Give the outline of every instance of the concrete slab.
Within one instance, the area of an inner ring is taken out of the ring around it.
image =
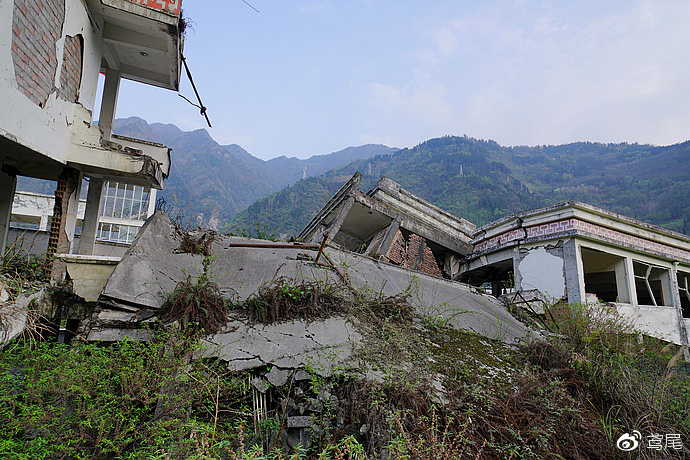
[[[271,365],[281,369],[295,369],[309,367],[320,375],[326,376],[331,375],[333,368],[345,365],[352,354],[353,344],[358,343],[360,338],[353,325],[345,318],[336,317],[312,322],[296,321],[271,325],[259,325],[253,326],[240,322],[229,323],[234,331],[216,334],[207,339],[205,356],[217,356],[228,362],[228,369],[240,371],[263,365]]]
[[[325,252],[338,269],[315,265],[304,253],[316,257],[316,251],[302,246],[216,235],[211,245],[212,253],[208,274],[224,293],[245,299],[255,293],[259,287],[282,276],[298,280],[318,280],[339,283],[341,272],[356,289],[389,295],[410,292],[411,300],[419,315],[511,343],[528,334],[528,329],[510,315],[496,298],[478,292],[470,286],[379,262],[365,256],[327,248]],[[353,344],[360,340],[352,324],[341,316],[313,322],[295,321],[268,326],[260,325],[251,326],[241,321],[230,321],[224,331],[210,338],[208,352],[229,362],[229,369],[240,370],[268,364],[284,369],[309,367],[326,376],[350,357]],[[179,252],[181,237],[165,214],[157,211],[144,225],[132,246],[115,269],[102,291],[101,300],[113,308],[127,310],[150,309],[154,311],[164,303],[166,293],[172,292],[177,283],[191,277],[193,281],[203,273],[203,256]]]
[[[57,257],[65,262],[67,267],[67,271],[73,283],[74,292],[88,302],[93,302],[97,300],[102,290],[117,264],[119,264],[120,258],[114,257],[74,254],[58,254]]]

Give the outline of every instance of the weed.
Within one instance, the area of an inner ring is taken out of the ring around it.
[[[294,280],[279,276],[271,285],[262,285],[255,294],[235,307],[246,313],[252,322],[270,324],[281,321],[298,319],[309,320],[328,317],[335,314],[344,313],[349,310],[350,303],[342,294],[337,285],[323,282],[304,280]]]
[[[226,324],[228,319],[227,314],[228,301],[222,295],[219,288],[211,279],[209,271],[213,258],[207,256],[203,261],[203,271],[194,281],[189,274],[186,280],[179,282],[163,304],[159,316],[164,323],[178,321],[182,328],[193,336],[201,333],[210,334],[217,332]]]

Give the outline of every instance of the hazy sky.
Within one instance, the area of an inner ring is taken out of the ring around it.
[[[183,14],[194,22],[186,37],[185,53],[213,126],[209,134],[221,144],[237,143],[255,156],[266,159],[281,155],[304,158],[367,143],[381,143],[396,147],[411,147],[427,139],[449,134],[494,140],[503,145],[559,144],[576,141],[635,142],[665,145],[690,140],[690,2],[686,0],[469,1],[351,0],[248,0],[259,14],[240,0],[182,0]],[[139,116],[150,122],[172,123],[186,131],[206,126],[198,111],[175,93],[131,82],[122,82],[117,117]],[[180,93],[195,99],[185,75]]]

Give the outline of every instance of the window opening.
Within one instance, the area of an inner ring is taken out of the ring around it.
[[[581,251],[584,273],[585,293],[596,295],[597,299],[604,302],[619,302],[626,303],[630,302],[625,275],[625,261],[624,257],[611,254],[601,251],[583,247],[582,246]]]
[[[637,261],[633,261],[633,266],[636,289],[638,301],[638,304],[660,306],[666,305],[670,299],[664,297],[664,287],[663,283],[668,275],[669,271],[664,268]]]
[[[690,274],[679,272],[677,277],[678,281],[680,301],[681,301],[682,314],[683,318],[690,318]]]

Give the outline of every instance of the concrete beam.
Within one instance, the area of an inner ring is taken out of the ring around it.
[[[346,201],[340,211],[338,215],[328,231],[329,233],[326,242],[327,246],[335,237],[352,207],[355,201],[354,196],[350,196]]]
[[[167,53],[168,49],[168,41],[160,37],[156,37],[131,30],[115,26],[109,23],[104,24],[103,39],[106,44],[115,44],[119,46],[124,46],[138,50],[136,51],[153,52],[162,52]]]
[[[387,229],[384,237],[382,242],[376,251],[377,252],[373,255],[377,258],[382,255],[386,255],[391,246],[391,245],[395,238],[395,236],[400,227],[398,220],[393,220]]]

